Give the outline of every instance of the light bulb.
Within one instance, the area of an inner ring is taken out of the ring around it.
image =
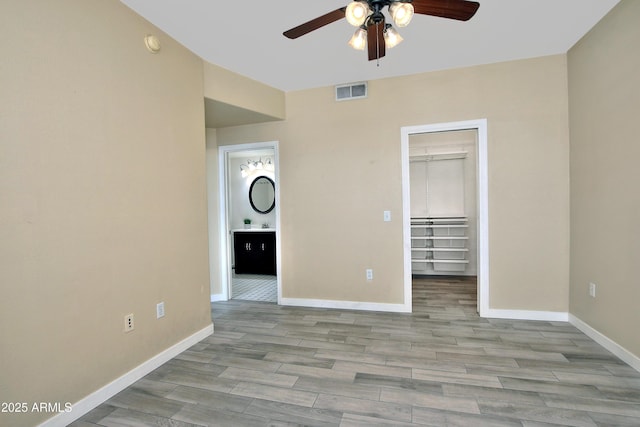
[[[365,21],[370,12],[368,5],[366,3],[359,1],[352,1],[347,7],[345,13],[345,17],[350,24],[357,27],[361,26]]]
[[[267,158],[266,162],[265,169],[269,171],[274,171],[274,166],[270,158]]]

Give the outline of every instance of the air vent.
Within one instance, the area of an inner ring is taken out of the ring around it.
[[[342,85],[335,86],[336,96],[336,100],[339,101],[366,98],[367,96],[367,82],[362,82],[358,83],[354,83]]]

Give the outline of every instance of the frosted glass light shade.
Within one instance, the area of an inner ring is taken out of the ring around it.
[[[411,3],[395,2],[389,6],[389,11],[393,19],[395,24],[399,27],[403,27],[407,26],[410,22],[413,16],[414,12],[414,8]]]
[[[354,34],[349,42],[350,46],[357,50],[364,50],[366,45],[367,36],[367,32],[364,28],[359,28]]]
[[[358,27],[363,24],[370,13],[369,7],[366,3],[359,1],[352,1],[347,7],[345,13],[345,17],[348,22],[352,25]]]
[[[384,34],[385,46],[390,49],[394,47],[404,40],[403,39],[399,34],[393,27],[390,26],[385,29]]]

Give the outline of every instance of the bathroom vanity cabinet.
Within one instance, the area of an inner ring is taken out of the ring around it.
[[[276,244],[275,231],[255,229],[253,230],[234,230],[233,234],[234,246],[235,274],[255,274],[276,275]]]

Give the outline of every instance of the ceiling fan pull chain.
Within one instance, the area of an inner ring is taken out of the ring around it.
[[[379,24],[384,26],[384,21],[382,21],[382,25],[380,22],[375,23],[376,29],[376,66],[379,67],[380,65],[380,31],[379,33],[378,28]]]

